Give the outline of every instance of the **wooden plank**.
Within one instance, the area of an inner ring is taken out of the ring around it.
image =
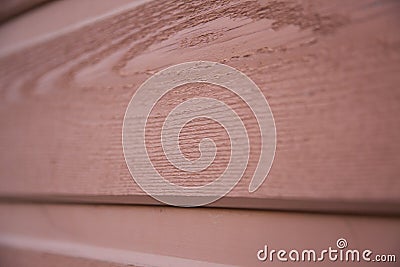
[[[178,266],[205,266],[227,267],[232,265],[218,264],[179,258],[153,254],[136,252],[131,250],[124,250],[84,245],[67,241],[62,242],[50,240],[26,237],[26,236],[5,235],[1,237],[2,245],[0,255],[0,263],[4,266],[10,265],[11,266],[22,265],[30,261],[39,266],[53,266],[54,262],[61,266],[84,266],[97,264],[95,266]]]
[[[149,0],[137,0],[133,1],[127,0],[121,0],[109,1],[105,0],[53,1],[48,0],[48,3],[44,6],[34,8],[16,18],[10,19],[2,24],[0,28],[0,54],[5,54],[23,49],[31,46],[35,43],[40,43],[55,36],[63,35],[64,33],[88,24],[126,9],[131,9]],[[34,4],[34,2],[44,2],[44,0],[11,0],[9,5],[22,4]],[[7,8],[3,7],[1,12],[6,12]]]
[[[173,64],[196,60],[207,60],[225,63],[246,73],[261,89],[268,101],[274,114],[277,132],[277,147],[274,164],[266,181],[255,193],[248,193],[251,171],[247,172],[241,181],[227,197],[233,198],[316,201],[338,203],[339,210],[349,203],[372,203],[376,205],[395,207],[400,203],[399,163],[400,159],[399,120],[400,78],[397,74],[400,70],[398,3],[393,1],[348,1],[344,3],[319,1],[233,2],[205,2],[153,1],[95,20],[62,31],[61,35],[55,33],[1,54],[0,63],[1,104],[0,109],[0,162],[1,196],[10,196],[145,196],[144,192],[134,183],[125,164],[121,142],[122,123],[125,110],[133,94],[141,84],[155,72]],[[184,140],[190,153],[196,133],[189,131]],[[257,163],[251,160],[249,169]],[[216,141],[222,136],[215,132]],[[316,210],[324,210],[322,203]]]
[[[44,252],[28,250],[19,249],[8,247],[0,247],[0,262],[1,266],[6,267],[22,267],[26,266],[35,267],[51,266],[56,267],[68,267],[72,266],[83,267],[90,267],[94,266],[103,267],[113,267],[128,266],[121,264],[113,263],[75,257],[71,257],[58,254],[53,254]]]
[[[241,266],[276,266],[282,263],[277,260],[262,262],[257,259],[257,252],[266,245],[271,249],[299,250],[312,249],[319,251],[330,247],[335,248],[337,239],[346,238],[348,245],[347,249],[372,250],[375,254],[393,254],[399,257],[398,250],[400,239],[399,217],[356,216],[352,215],[332,215],[259,211],[202,208],[190,209],[163,207],[147,207],[116,205],[88,205],[14,204],[0,203],[0,246],[15,250],[20,250],[21,259],[12,259],[7,250],[1,254],[6,255],[9,263],[22,261],[26,255],[22,251],[27,251],[79,258],[125,265],[130,264],[142,266],[188,266],[188,261],[192,261],[192,266],[215,266],[219,264]],[[359,266],[361,262],[347,262],[331,261],[327,259],[322,262],[324,266],[346,265]],[[297,262],[295,266],[315,266],[315,262]],[[387,262],[384,266],[396,266],[396,262]],[[373,267],[383,263],[367,262]]]
[[[0,22],[3,22],[10,19],[15,16],[21,15],[23,13],[28,11],[33,8],[37,7],[37,6],[49,1],[50,0],[3,0],[2,3],[2,7],[0,10]]]

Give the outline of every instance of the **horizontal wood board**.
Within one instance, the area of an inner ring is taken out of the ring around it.
[[[62,267],[64,262],[83,266],[90,263],[96,266],[138,266],[278,266],[286,265],[305,266],[318,265],[322,262],[280,262],[276,260],[263,262],[257,260],[257,252],[266,245],[271,249],[299,250],[310,249],[320,251],[329,247],[336,248],[336,241],[340,238],[346,239],[348,245],[347,249],[371,250],[376,254],[395,254],[398,261],[400,240],[399,217],[388,217],[314,214],[201,208],[191,209],[164,207],[147,207],[112,205],[65,205],[45,204],[37,205],[0,203],[0,265],[5,266],[14,266],[32,259],[32,265],[42,262],[44,266],[57,262]],[[361,265],[382,266],[397,266],[398,262],[386,263],[368,262],[345,262],[324,260],[323,266],[357,266]]]
[[[9,47],[0,54],[0,195],[4,197],[98,197],[107,203],[108,196],[128,198],[145,197],[145,193],[134,182],[124,161],[121,136],[124,112],[132,96],[140,85],[154,73],[173,64],[196,60],[207,60],[219,62],[235,67],[246,74],[259,86],[269,103],[275,119],[277,134],[277,148],[272,168],[264,184],[254,194],[247,191],[251,176],[247,174],[226,198],[260,200],[267,209],[269,201],[299,200],[317,203],[333,202],[337,210],[345,209],[346,203],[371,203],[376,206],[389,206],[398,211],[400,200],[400,142],[398,113],[400,115],[400,60],[399,3],[392,1],[269,1],[151,1],[133,7],[121,8],[110,15],[98,17],[69,28],[22,41],[14,49]],[[314,210],[325,210],[322,203]],[[234,201],[223,205],[235,207]]]

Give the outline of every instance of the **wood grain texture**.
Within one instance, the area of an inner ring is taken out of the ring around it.
[[[241,210],[199,208],[191,209],[164,207],[146,207],[115,205],[48,205],[11,204],[1,203],[0,208],[0,245],[16,252],[20,257],[14,260],[8,255],[9,251],[0,252],[0,255],[6,255],[9,263],[17,263],[30,256],[25,251],[45,254],[44,259],[48,258],[47,254],[56,254],[63,263],[62,256],[78,257],[86,261],[112,262],[116,264],[126,265],[131,264],[139,266],[217,266],[221,264],[231,266],[283,266],[280,261],[262,262],[257,260],[257,251],[267,245],[272,249],[314,249],[318,251],[331,247],[335,248],[337,239],[346,238],[349,249],[371,249],[375,254],[395,254],[397,258],[400,239],[399,217],[340,216],[332,215]],[[360,266],[361,262],[333,262],[325,260],[323,266]],[[315,262],[296,262],[295,266],[314,266]],[[368,262],[372,266],[381,266],[382,263]],[[397,266],[394,262],[383,264],[387,266]]]
[[[155,72],[173,64],[196,60],[207,60],[225,63],[242,71],[255,81],[267,99],[274,114],[277,132],[277,148],[274,163],[267,179],[259,190],[251,194],[247,190],[251,177],[246,175],[228,196],[259,199],[349,202],[397,206],[400,202],[400,140],[398,115],[400,111],[400,64],[399,3],[392,1],[349,1],[345,3],[334,1],[238,1],[152,1],[91,22],[12,51],[2,54],[0,60],[0,150],[0,195],[5,196],[141,196],[145,195],[131,178],[123,157],[121,138],[123,116],[130,99],[139,86]],[[192,139],[188,130],[187,140]]]
[[[73,1],[61,0],[59,1],[47,1],[44,6],[39,6],[28,11],[15,18],[8,20],[1,25],[0,30],[0,54],[6,54],[18,50],[29,47],[34,43],[44,42],[48,38],[50,39],[64,34],[66,32],[71,31],[71,28],[77,28],[95,21],[125,9],[131,9],[148,0],[117,0],[113,1],[101,0],[89,0]],[[8,1],[11,5],[20,3],[39,2],[45,0],[12,0]],[[3,5],[2,11],[6,10]]]

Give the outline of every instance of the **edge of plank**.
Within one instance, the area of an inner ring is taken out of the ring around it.
[[[286,198],[259,198],[237,197],[232,197],[226,196],[204,207],[211,208],[222,208],[277,211],[294,212],[326,213],[364,215],[393,216],[400,216],[400,207],[398,203],[392,202],[360,201],[325,200]],[[1,195],[0,202],[17,203],[36,203],[59,204],[85,204],[132,205],[165,206],[165,204],[161,203],[149,196],[145,195],[123,195],[119,196],[115,195]]]

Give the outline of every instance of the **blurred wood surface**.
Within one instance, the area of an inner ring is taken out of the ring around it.
[[[46,2],[48,2],[51,0],[2,0],[1,4],[0,15],[0,22],[3,22],[14,17],[19,15],[23,15],[23,13],[40,5]]]
[[[348,245],[347,249],[372,250],[374,258],[377,254],[395,254],[397,258],[400,242],[400,217],[384,217],[298,213],[200,208],[192,209],[165,207],[160,207],[117,205],[99,205],[13,204],[0,203],[0,266],[24,266],[30,259],[29,266],[40,263],[44,266],[65,266],[69,263],[74,266],[106,266],[142,266],[279,266],[286,264],[300,266],[313,266],[317,262],[280,262],[276,260],[263,262],[257,261],[257,252],[266,245],[271,249],[299,250],[310,249],[320,251],[329,247],[336,249],[336,241],[340,238],[346,239]],[[323,266],[359,266],[363,262],[349,262],[331,261],[327,259],[323,262]],[[368,266],[382,266],[383,263],[367,262]],[[384,266],[397,266],[398,262],[385,262]]]
[[[399,21],[400,3],[395,1],[217,1],[149,1],[95,16],[88,20],[77,20],[69,26],[24,38],[0,52],[0,197],[4,198],[89,199],[95,197],[101,202],[118,202],[118,196],[132,203],[147,203],[145,193],[135,184],[124,161],[121,137],[123,117],[130,99],[139,86],[154,73],[173,64],[196,60],[206,60],[220,62],[236,68],[248,75],[261,89],[269,103],[275,118],[277,133],[277,147],[275,159],[269,175],[259,190],[251,194],[247,191],[251,176],[247,174],[228,196],[223,206],[236,207],[234,199],[251,199],[257,208],[271,208],[271,201],[282,201],[281,209],[296,209],[296,202],[315,203],[312,209],[323,211],[334,202],[334,210],[341,211],[349,204],[363,205],[364,210],[390,207],[389,212],[399,213],[400,201],[400,127],[398,115],[400,111],[400,42]],[[13,31],[23,31],[22,24],[16,24]]]
[[[0,262],[3,267],[27,267],[25,266],[36,267],[50,266],[55,267],[94,267],[92,266],[101,267],[117,267],[126,266],[137,267],[132,265],[127,265],[115,263],[77,257],[70,256],[66,256],[55,253],[51,253],[34,250],[24,249],[19,249],[6,246],[0,246]]]

